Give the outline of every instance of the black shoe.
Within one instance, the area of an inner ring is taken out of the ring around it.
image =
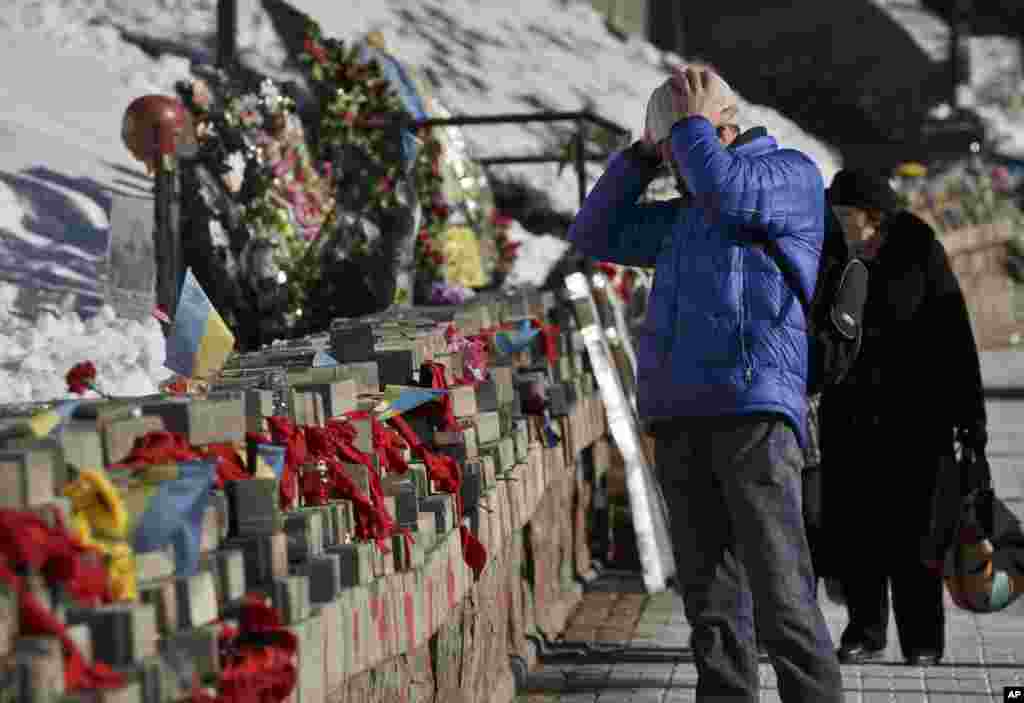
[[[881,658],[886,647],[875,648],[871,647],[864,643],[844,644],[837,650],[837,655],[841,663],[848,664],[857,664]]]
[[[906,655],[906,663],[910,666],[920,666],[925,667],[938,665],[942,658],[941,654],[935,651],[927,650],[922,650]]]

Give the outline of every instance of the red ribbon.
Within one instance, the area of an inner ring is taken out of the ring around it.
[[[282,626],[279,614],[260,597],[249,594],[243,603],[238,630],[226,627],[221,631],[222,661],[223,668],[218,681],[218,695],[214,698],[197,691],[193,691],[192,703],[280,703],[292,695],[298,680],[296,657],[298,645],[296,636]]]
[[[456,504],[456,513],[460,528],[460,538],[462,545],[464,559],[478,578],[486,564],[487,552],[476,536],[462,524],[464,508],[461,493],[461,472],[458,464],[451,456],[434,454],[419,438],[402,417],[396,415],[387,421],[392,424],[410,447],[413,453],[426,467],[428,477],[436,483],[441,491],[452,494]]]
[[[371,457],[353,446],[357,431],[350,421],[342,419],[330,419],[325,428],[311,427],[306,428],[311,453],[327,467],[326,488],[335,497],[352,501],[357,517],[356,534],[358,538],[375,540],[382,552],[389,552],[386,541],[395,531],[395,521],[387,512],[380,480]],[[365,466],[369,475],[370,496],[364,495],[344,469],[342,461]],[[371,419],[368,412],[355,412],[348,415],[352,419]]]
[[[244,462],[232,444],[216,444],[201,448],[191,446],[183,434],[155,430],[135,439],[133,450],[119,463],[111,466],[117,469],[132,469],[144,466],[167,464],[201,459],[214,460],[216,467],[215,488],[222,489],[226,481],[243,480],[251,478],[245,467]]]
[[[375,418],[371,418],[372,422],[373,444],[382,468],[389,473],[404,474],[408,472],[408,466],[402,453],[406,446],[400,436]]]
[[[155,431],[136,438],[132,451],[120,462],[111,467],[132,469],[142,466],[156,465],[181,462],[202,459],[203,455],[189,444],[183,434],[163,431]]]
[[[628,268],[624,270],[620,281],[616,287],[616,289],[624,303],[629,304],[632,300],[634,289],[634,284],[636,277],[636,272]]]
[[[206,446],[202,451],[206,459],[217,459],[216,470],[215,488],[223,489],[225,482],[230,481],[246,480],[252,477],[247,470],[244,462],[235,447],[230,444],[215,444]]]
[[[110,601],[106,571],[96,552],[86,547],[66,531],[59,513],[53,511],[53,527],[35,513],[0,508],[0,579],[17,593],[19,608],[19,630],[21,634],[57,637],[63,645],[65,688],[70,691],[81,689],[115,689],[124,685],[124,678],[100,661],[88,666],[75,643],[68,635],[65,626],[34,595],[15,570],[27,567],[42,573],[50,584],[62,584],[77,601],[86,605]]]
[[[453,402],[449,393],[444,393],[440,398],[422,406],[422,412],[431,414],[438,422],[443,431],[459,431],[459,426],[453,411]],[[436,362],[426,362],[420,366],[421,384],[429,380],[431,389],[448,391],[449,387],[445,372],[445,366]]]
[[[558,345],[558,340],[560,333],[560,328],[556,325],[545,325],[539,320],[535,318],[531,318],[531,327],[535,329],[539,329],[543,341],[545,354],[550,364],[556,364],[559,358]]]
[[[300,467],[306,461],[307,449],[304,432],[301,428],[293,424],[290,419],[278,416],[273,416],[266,418],[271,430],[273,444],[286,447],[286,456],[279,488],[279,498],[281,508],[287,510],[294,504],[297,496],[297,483]]]
[[[476,578],[479,578],[481,573],[486,566],[487,558],[487,553],[486,549],[476,536],[472,532],[469,528],[464,525],[460,525],[460,538],[464,560],[468,566],[472,569]]]
[[[302,475],[301,490],[303,497],[303,504],[309,506],[321,506],[326,504],[329,499],[329,485],[325,476],[318,470],[313,469],[304,471]]]

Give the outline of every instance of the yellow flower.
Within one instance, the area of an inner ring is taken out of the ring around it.
[[[908,162],[899,165],[896,171],[897,175],[904,177],[922,177],[927,175],[927,169],[924,165],[917,162]]]
[[[133,601],[138,597],[134,556],[132,549],[125,543],[110,543],[104,550],[109,559],[108,566],[112,598],[116,601]]]
[[[117,489],[101,471],[93,470],[83,470],[76,481],[67,485],[64,490],[64,494],[71,499],[73,513],[82,518],[73,521],[81,527],[83,522],[88,524],[89,534],[96,533],[111,539],[124,539],[128,528],[128,518],[120,495]]]

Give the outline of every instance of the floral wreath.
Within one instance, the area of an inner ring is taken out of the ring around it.
[[[275,262],[283,272],[292,305],[299,309],[319,276],[316,243],[330,223],[334,208],[330,171],[317,164],[308,149],[301,123],[295,113],[295,102],[268,79],[262,82],[259,93],[238,94],[225,81],[221,81],[222,109],[214,111],[211,90],[207,82],[197,79],[179,87],[179,92],[194,117],[201,155],[221,180],[228,193],[241,204],[241,220],[254,239],[267,241],[273,249]]]
[[[348,46],[342,41],[323,37],[319,24],[310,20],[300,58],[321,98],[320,151],[322,155],[339,145],[356,145],[364,150],[384,174],[374,188],[369,206],[382,210],[397,205],[393,187],[401,176],[400,164],[385,156],[392,134],[382,128],[396,121],[409,118],[389,81],[385,78],[377,61],[362,62],[358,45]],[[444,198],[442,168],[443,148],[433,129],[418,129],[416,136],[419,142],[412,175],[423,214],[423,220],[417,236],[416,251],[417,269],[435,280],[442,277],[445,260],[442,240],[452,209]]]

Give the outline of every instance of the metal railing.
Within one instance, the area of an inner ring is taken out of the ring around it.
[[[571,145],[572,158],[578,181],[580,205],[584,201],[587,191],[586,162],[606,162],[612,153],[586,153],[586,125],[591,124],[627,139],[631,134],[630,130],[587,110],[566,112],[544,111],[532,113],[509,113],[490,115],[468,115],[445,118],[432,118],[412,121],[412,128],[453,127],[563,122],[570,121],[576,123]],[[565,154],[549,154],[514,156],[493,156],[476,159],[482,166],[528,164],[565,163]]]

